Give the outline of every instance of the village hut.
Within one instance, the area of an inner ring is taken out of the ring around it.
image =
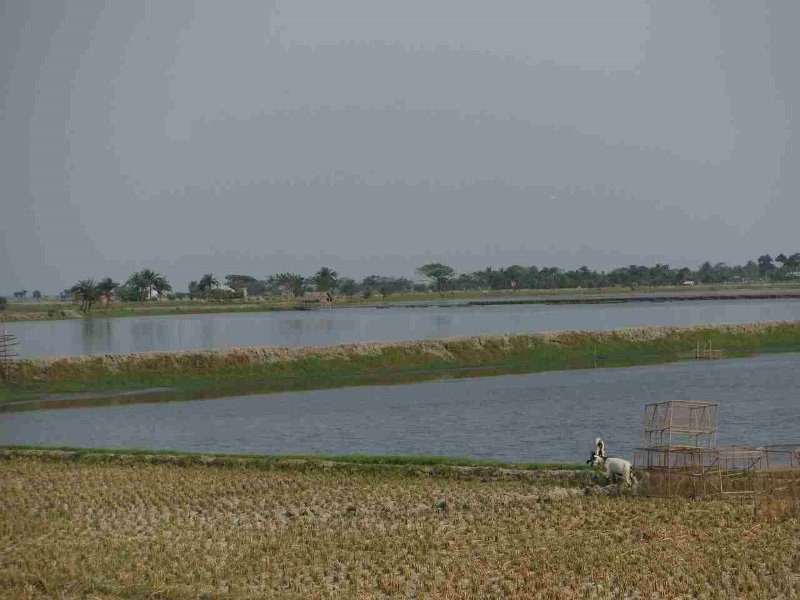
[[[320,291],[316,292],[307,292],[300,298],[300,302],[304,305],[309,306],[330,306],[333,302],[333,295],[328,291]]]

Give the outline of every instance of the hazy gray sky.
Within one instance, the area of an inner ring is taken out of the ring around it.
[[[421,263],[440,259],[463,271],[512,263],[604,268],[633,263],[695,264],[702,260],[740,262],[763,252],[800,251],[800,86],[793,57],[800,54],[798,0],[605,0],[461,0],[93,1],[0,1],[0,293],[22,288],[57,292],[82,277],[111,275],[119,280],[143,266],[162,271],[178,288],[207,272],[264,275],[283,269],[310,273],[323,263],[358,278],[374,272],[410,276]]]

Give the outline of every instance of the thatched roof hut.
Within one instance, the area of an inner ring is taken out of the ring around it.
[[[300,299],[301,303],[306,304],[329,304],[333,303],[333,298],[332,294],[328,291],[322,291],[320,292],[308,292],[303,295]]]

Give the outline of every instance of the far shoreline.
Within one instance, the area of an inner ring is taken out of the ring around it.
[[[673,286],[630,288],[574,288],[554,289],[463,291],[437,293],[433,292],[398,294],[380,300],[357,298],[336,297],[335,301],[324,309],[359,308],[391,308],[466,307],[520,304],[540,305],[555,304],[601,304],[655,302],[777,300],[800,300],[800,284],[774,284],[761,286],[729,286],[719,285]],[[113,303],[108,309],[96,308],[86,316],[80,312],[78,304],[66,302],[41,302],[11,303],[0,314],[0,323],[11,322],[73,320],[153,316],[179,316],[199,314],[230,314],[320,310],[320,305],[304,304],[295,299],[271,299],[251,302],[241,300],[222,302],[199,300],[170,300],[141,303]]]

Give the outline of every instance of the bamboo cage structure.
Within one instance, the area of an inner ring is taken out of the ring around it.
[[[640,447],[646,449],[712,448],[716,446],[717,439],[719,408],[719,403],[679,400],[646,404]]]
[[[719,403],[673,400],[659,403],[646,404],[645,408],[640,447],[636,450],[634,466],[644,473],[648,491],[654,495],[672,496],[740,498],[752,501],[755,514],[759,498],[785,497],[796,511],[800,494],[800,442],[765,445],[757,449],[742,445],[717,446]]]
[[[0,335],[0,380],[8,381],[12,378],[14,373],[15,361],[19,356],[16,350],[18,344],[16,336],[4,330]]]
[[[698,341],[698,343],[695,352],[695,359],[700,360],[706,360],[723,359],[723,349],[718,349],[712,348],[710,341],[706,346],[701,347]]]
[[[773,471],[789,470],[800,469],[800,442],[783,443],[764,445],[759,448],[764,454],[767,469]]]

